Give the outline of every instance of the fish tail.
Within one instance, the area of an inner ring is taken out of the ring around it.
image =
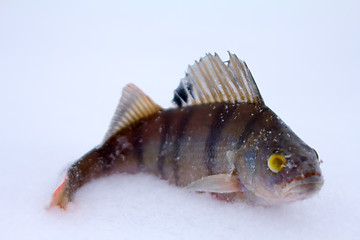
[[[106,143],[91,150],[72,165],[67,171],[65,178],[58,188],[54,191],[50,205],[50,207],[56,206],[65,210],[67,205],[71,201],[75,192],[82,186],[91,180],[100,177],[109,175],[118,172],[135,173],[139,171],[134,155],[134,149],[133,145],[126,136],[118,136],[109,139]]]
[[[50,207],[58,207],[65,210],[67,205],[71,201],[76,190],[92,179],[100,176],[106,174],[111,167],[109,163],[101,156],[101,152],[95,148],[86,154],[71,166],[68,170],[65,178],[58,188],[54,191],[50,205]]]
[[[65,178],[58,188],[55,190],[52,196],[52,201],[51,199],[50,207],[54,207],[57,206],[60,208],[65,210],[66,208],[67,203],[68,205],[69,200],[68,196],[65,194],[66,178]]]

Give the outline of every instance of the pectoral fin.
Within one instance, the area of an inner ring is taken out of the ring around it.
[[[228,174],[216,174],[218,175],[213,175],[205,177],[204,177],[189,184],[186,188],[193,191],[207,192],[220,193],[225,193],[240,192],[241,190],[238,182],[238,178],[235,176]]]

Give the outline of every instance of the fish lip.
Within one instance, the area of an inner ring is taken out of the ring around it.
[[[311,196],[320,190],[324,183],[324,180],[321,174],[317,173],[312,173],[314,174],[308,174],[303,177],[300,177],[296,178],[286,185],[282,190],[282,194],[281,194],[283,198],[296,199],[304,199]]]

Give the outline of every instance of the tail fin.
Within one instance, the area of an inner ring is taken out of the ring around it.
[[[69,198],[66,193],[66,187],[67,179],[65,178],[61,185],[55,190],[52,196],[52,201],[51,199],[50,207],[54,207],[56,206],[60,208],[65,210],[67,205],[69,201]]]

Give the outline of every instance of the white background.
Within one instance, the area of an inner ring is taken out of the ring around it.
[[[356,239],[360,236],[359,137],[359,58],[360,28],[359,5],[354,1],[229,1],[44,1],[6,1],[0,0],[0,154],[0,239],[229,239]],[[309,200],[275,208],[252,207],[244,204],[220,202],[206,195],[190,193],[146,174],[114,176],[97,180],[80,189],[68,210],[46,210],[52,193],[61,179],[61,173],[70,164],[102,140],[121,94],[121,88],[132,81],[163,107],[169,107],[172,94],[188,65],[208,53],[216,52],[226,61],[228,50],[247,62],[256,80],[265,101],[303,140],[316,149],[324,162],[322,168],[326,183],[319,195]]]

